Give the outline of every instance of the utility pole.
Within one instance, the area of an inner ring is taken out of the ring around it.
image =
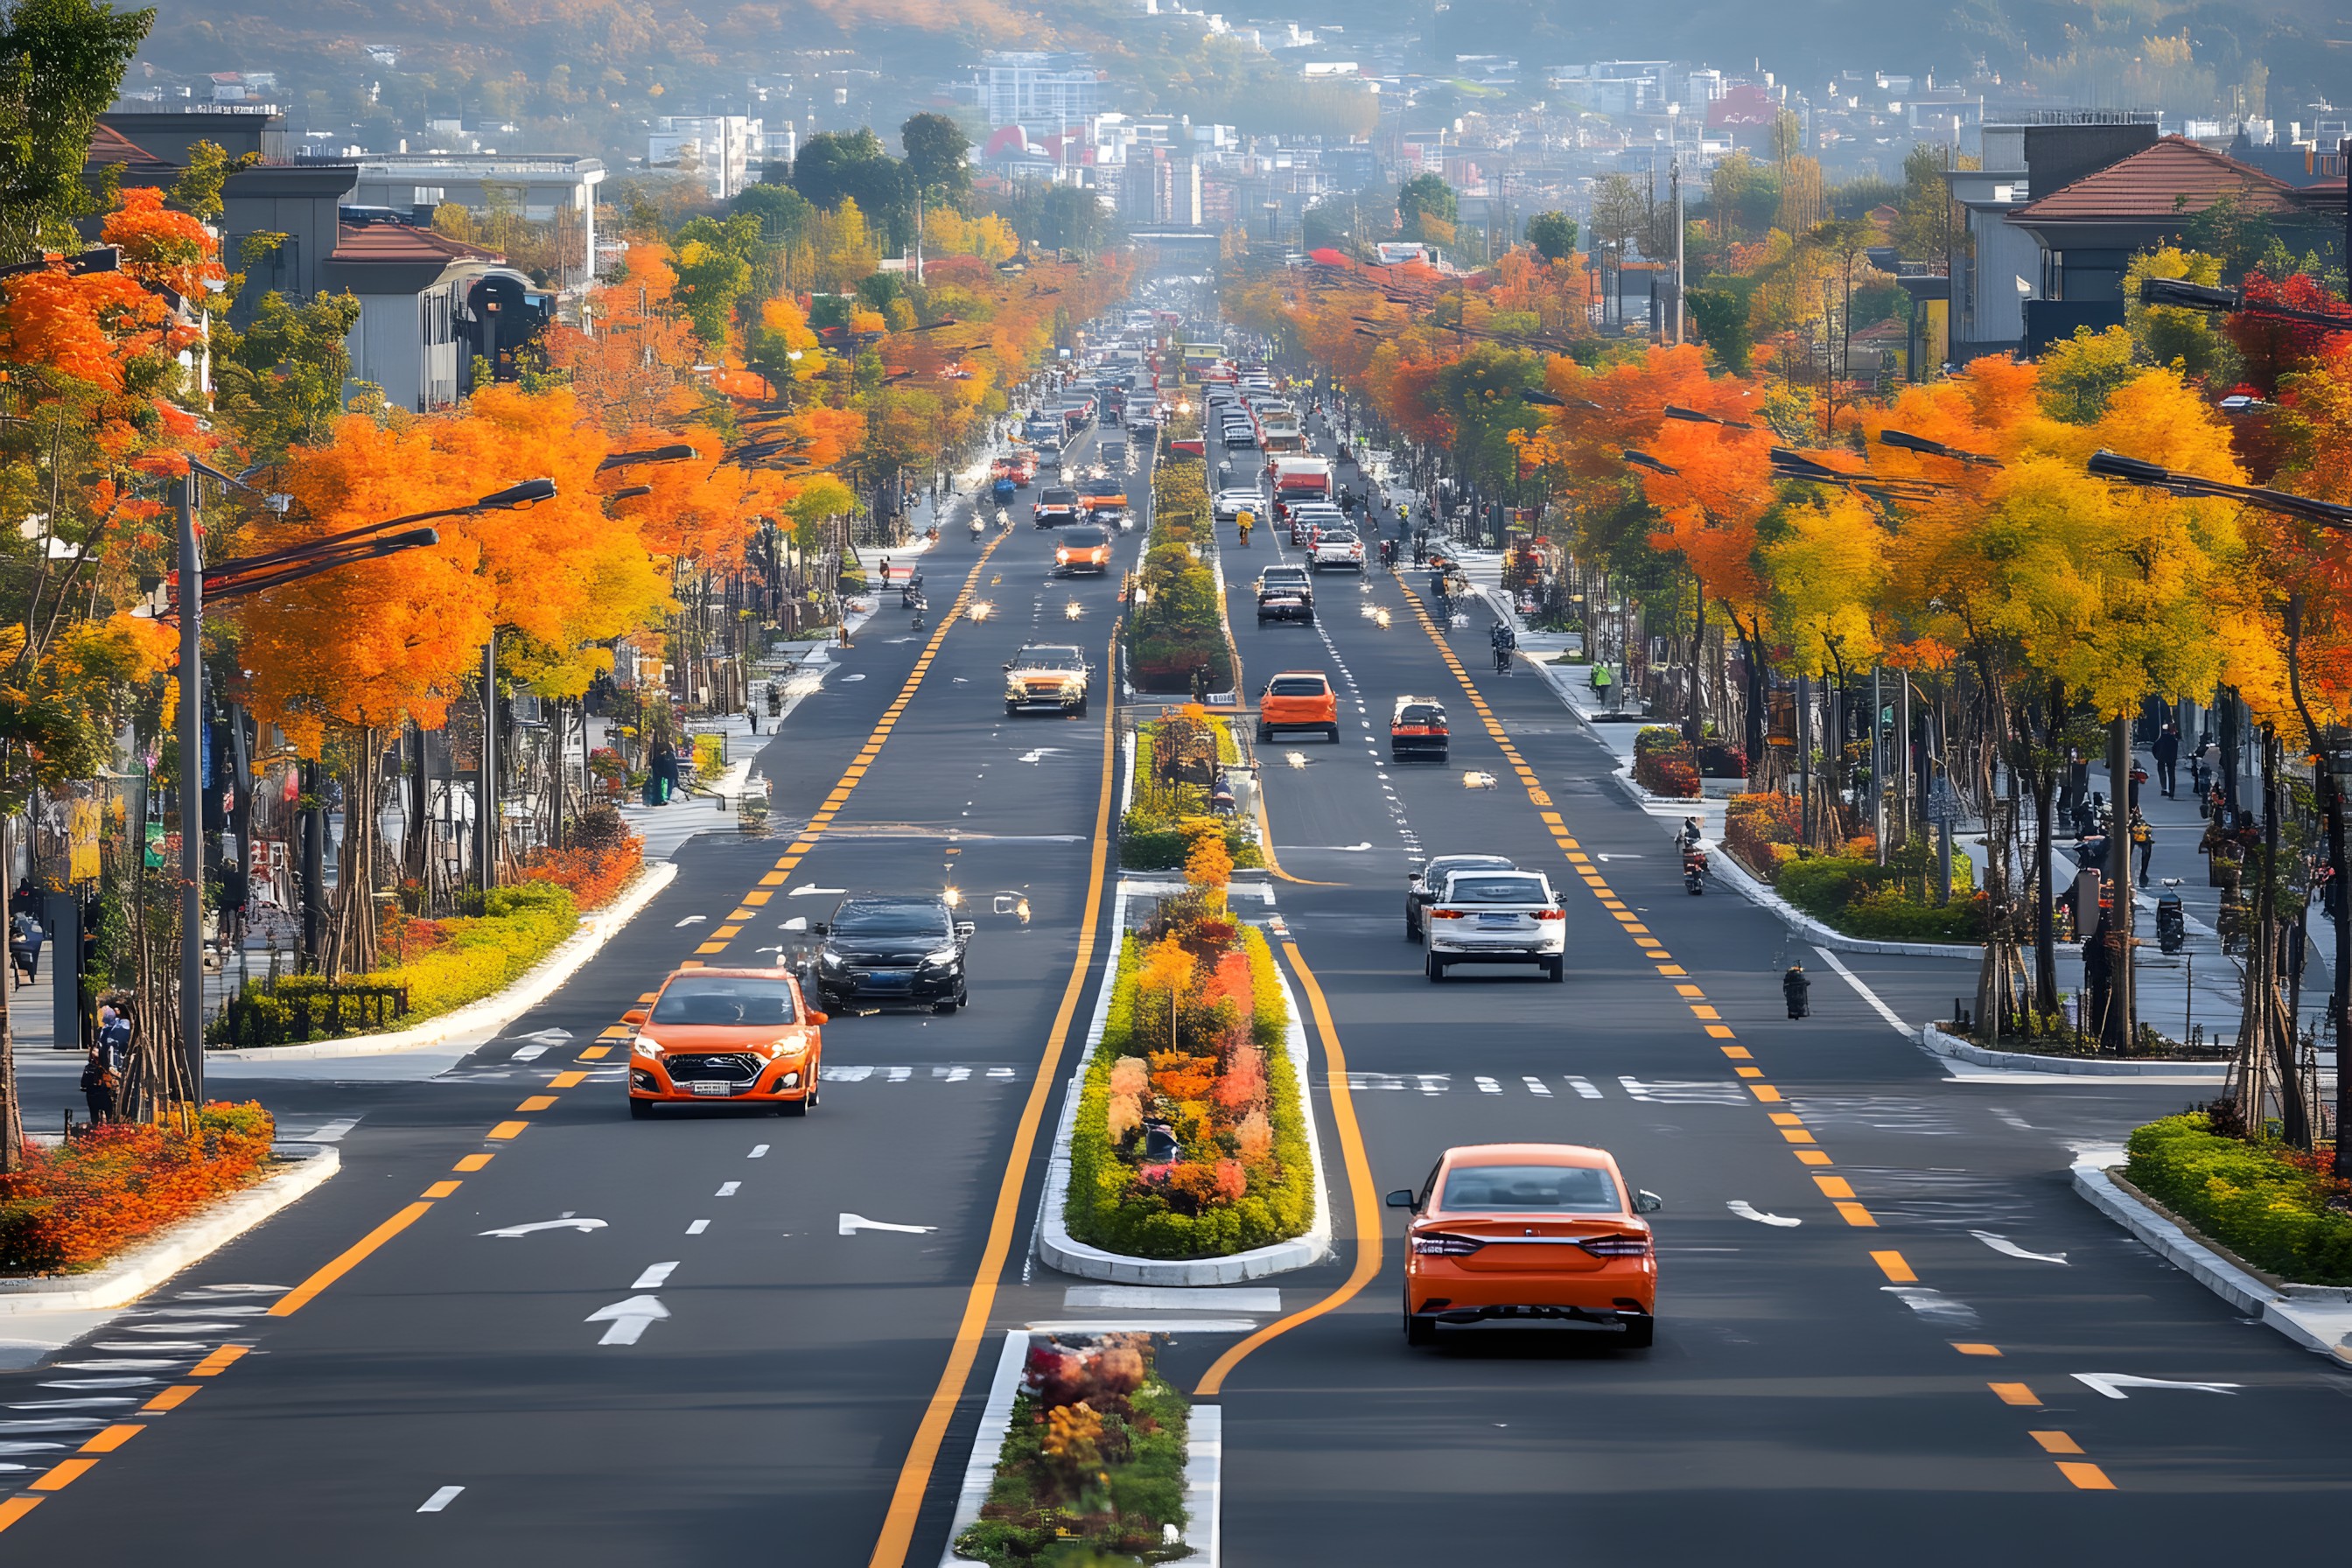
[[[1674,228],[1674,247],[1675,284],[1673,321],[1673,341],[1677,346],[1685,342],[1685,220],[1678,154],[1673,162],[1670,173]]]
[[[497,744],[496,670],[496,633],[494,629],[484,649],[482,671],[482,731],[478,758],[478,785],[476,793],[475,853],[478,888],[485,894],[496,885],[496,856],[499,840],[497,823],[499,808],[496,793]]]
[[[179,1020],[191,1117],[203,1100],[203,975],[202,921],[205,884],[203,829],[201,627],[204,576],[198,546],[195,473],[193,465],[174,484],[179,583],[179,660],[181,917]],[[60,953],[57,967],[62,972],[79,956]]]

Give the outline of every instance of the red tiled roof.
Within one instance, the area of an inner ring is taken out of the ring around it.
[[[120,132],[102,123],[94,128],[85,166],[118,165],[122,167],[170,170],[175,167],[131,142]]]
[[[2272,213],[2294,210],[2299,205],[2291,187],[2271,175],[2178,135],[2170,135],[2108,167],[2030,203],[2009,216],[2012,222],[2164,219],[2202,211],[2224,196],[2231,196],[2254,212]]]
[[[504,254],[445,237],[433,231],[395,224],[340,226],[338,241],[329,259],[340,263],[413,264],[467,260],[504,262]]]

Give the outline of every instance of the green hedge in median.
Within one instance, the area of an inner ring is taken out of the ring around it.
[[[2273,1144],[2246,1142],[2214,1133],[2205,1114],[2187,1114],[2162,1119],[2137,1129],[2128,1139],[2126,1174],[2136,1186],[2252,1265],[2295,1283],[2352,1286],[2352,1215],[2342,1207],[2348,1185],[2326,1174],[2319,1158]]]

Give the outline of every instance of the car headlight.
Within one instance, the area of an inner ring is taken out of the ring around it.
[[[1025,696],[1025,687],[1024,682],[1017,679],[1009,679],[1005,686],[1005,694],[1008,699],[1017,700]]]
[[[838,953],[828,949],[821,952],[819,958],[820,967],[827,969],[840,969],[845,967],[845,962]]]
[[[769,1043],[766,1048],[771,1058],[782,1058],[797,1056],[804,1053],[808,1047],[805,1038],[799,1037],[789,1037],[777,1039]]]
[[[1066,678],[1061,682],[1061,690],[1066,695],[1075,695],[1084,690],[1084,682],[1082,679],[1075,676]]]
[[[641,1035],[635,1039],[632,1047],[633,1055],[652,1058],[658,1058],[661,1053],[661,1047],[657,1039]]]
[[[960,960],[961,953],[958,948],[950,946],[927,953],[923,961],[924,967],[945,967],[953,965]]]

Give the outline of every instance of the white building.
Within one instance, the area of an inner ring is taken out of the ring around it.
[[[982,108],[991,127],[1018,125],[1041,131],[1055,131],[1080,124],[1100,111],[1100,79],[1090,55],[1034,51],[988,51],[982,58]]]
[[[566,234],[566,255],[557,287],[574,288],[589,282],[597,248],[594,189],[606,177],[605,164],[594,158],[487,154],[458,156],[429,153],[370,154],[360,159],[353,204],[428,215],[433,207],[446,202],[461,205],[478,217],[489,215],[494,198],[529,221],[555,223]]]
[[[728,201],[757,180],[768,156],[764,124],[761,119],[733,115],[656,117],[648,138],[646,162],[648,168],[668,168],[698,177],[716,200]]]

